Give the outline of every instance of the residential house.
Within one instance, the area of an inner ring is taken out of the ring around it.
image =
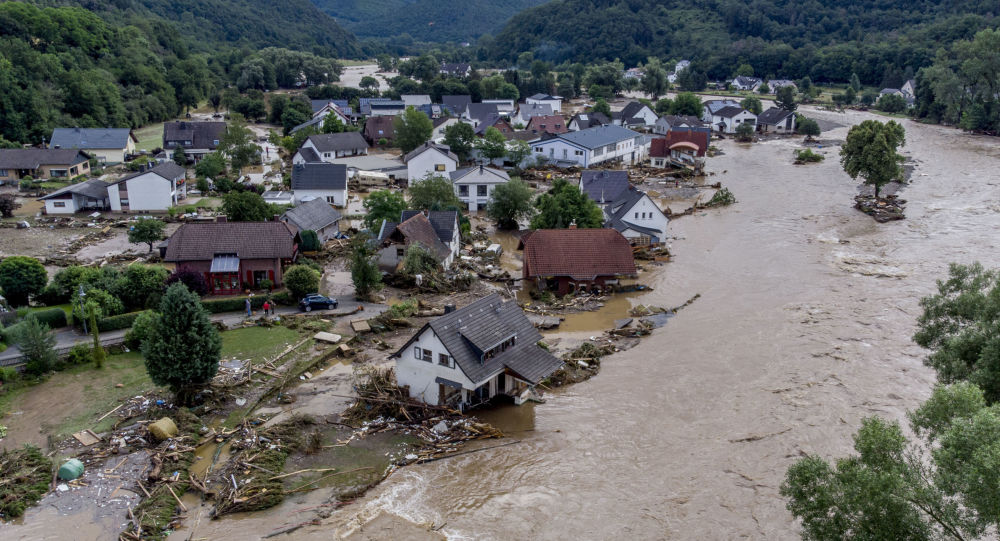
[[[526,103],[520,105],[516,116],[512,118],[513,125],[527,126],[532,116],[552,116],[554,111],[550,105],[546,103]]]
[[[624,70],[624,78],[627,79],[640,79],[640,80],[644,77],[645,73],[642,68],[635,67]]]
[[[484,120],[500,115],[497,104],[485,103],[470,103],[467,107],[462,117],[470,123],[476,128]]]
[[[27,149],[0,149],[0,184],[7,182],[15,183],[21,179],[27,177],[34,179],[70,179],[80,175],[86,175],[90,174],[89,156],[77,149],[49,149],[29,148]]]
[[[731,84],[734,89],[741,91],[748,91],[755,92],[759,89],[763,82],[760,78],[743,76],[739,76],[734,78]]]
[[[793,81],[785,79],[774,79],[767,82],[771,94],[777,94],[778,90],[784,87],[790,87],[794,90],[797,90],[797,85]]]
[[[471,95],[443,95],[441,99],[442,104],[450,108],[456,116],[462,116],[472,102]]]
[[[297,151],[292,160],[293,164],[306,163],[313,163],[322,162],[323,160],[313,147],[302,147]]]
[[[401,114],[405,111],[406,107],[403,101],[399,100],[393,100],[386,98],[359,98],[359,110],[360,115],[365,117],[380,116],[395,116]]]
[[[526,129],[530,133],[534,135],[546,134],[558,134],[565,133],[569,131],[565,124],[565,119],[559,115],[553,115],[551,116],[535,116],[530,119]]]
[[[336,237],[340,231],[339,226],[342,214],[324,200],[317,198],[305,202],[287,211],[279,217],[281,221],[292,225],[300,232],[310,230],[316,232],[320,244]]]
[[[491,114],[477,124],[474,130],[475,135],[482,137],[490,127],[496,128],[498,130],[508,138],[515,130],[506,119],[498,114]]]
[[[294,193],[290,191],[272,190],[268,190],[261,194],[265,202],[269,204],[283,205],[294,206]]]
[[[161,256],[165,262],[174,264],[177,270],[186,270],[201,273],[205,278],[212,295],[231,295],[241,293],[248,289],[259,289],[263,280],[270,280],[275,288],[283,285],[283,265],[291,263],[297,258],[298,240],[297,232],[289,225],[281,221],[263,222],[229,222],[223,215],[211,223],[184,223],[160,246]]]
[[[543,160],[559,166],[580,166],[586,168],[603,163],[618,162],[633,165],[643,162],[648,154],[648,145],[641,134],[622,127],[609,125],[560,134],[531,142],[532,154],[537,160]]]
[[[599,112],[590,112],[586,113],[579,113],[573,116],[567,126],[569,131],[578,131],[594,127],[603,126],[611,124],[611,120],[605,115]]]
[[[107,190],[111,210],[125,212],[166,211],[186,198],[186,170],[172,161],[160,165],[129,174],[108,185]]]
[[[740,107],[740,102],[733,99],[718,99],[714,100],[708,100],[703,103],[703,113],[701,119],[705,124],[712,124],[713,115],[720,109],[731,106]]]
[[[515,100],[511,99],[483,99],[481,103],[496,106],[496,112],[508,117],[513,115],[517,109]]]
[[[612,123],[617,126],[636,127],[641,129],[652,126],[658,119],[656,114],[649,106],[637,101],[631,101],[620,111],[612,112]]]
[[[525,103],[531,105],[548,105],[553,113],[557,113],[561,110],[563,98],[559,96],[554,96],[542,93],[538,93],[525,99]]]
[[[796,120],[795,113],[778,107],[771,107],[759,115],[757,119],[757,129],[762,132],[766,133],[770,132],[779,133],[794,133],[796,126]]]
[[[320,130],[330,115],[333,115],[339,119],[342,125],[347,126],[351,126],[353,121],[349,112],[350,108],[343,109],[337,105],[334,101],[331,101],[314,113],[311,119],[294,127],[289,132],[296,133],[301,130],[311,127]]]
[[[495,292],[457,310],[447,306],[445,314],[428,322],[392,356],[396,361],[395,372],[398,386],[407,390],[409,396],[428,404],[446,406],[463,411],[501,396],[513,397],[514,404],[522,404],[534,394],[534,387],[561,367],[563,362],[538,345],[542,337],[514,300],[505,301]]]
[[[680,167],[693,169],[699,172],[703,167],[710,139],[710,133],[702,131],[671,131],[661,138],[654,138],[651,144],[649,165],[655,168]]]
[[[520,239],[519,248],[523,250],[523,280],[533,282],[538,289],[553,291],[559,295],[580,292],[602,293],[620,288],[623,279],[636,278],[637,272],[630,243],[622,234],[613,229],[580,229],[572,226],[567,229],[546,229],[530,231]]]
[[[413,244],[418,244],[432,255],[444,269],[449,268],[457,256],[460,245],[460,229],[457,211],[404,211],[399,222],[383,222],[379,232],[378,241],[379,248],[378,257],[378,266],[386,272],[396,272],[405,257],[406,250]]]
[[[909,97],[915,97],[915,92],[916,84],[914,78],[906,81],[900,89],[904,96]]]
[[[447,116],[457,116],[451,108],[445,105],[439,104],[424,104],[415,107],[416,110],[422,112],[432,120]]]
[[[103,211],[109,209],[108,184],[98,179],[92,179],[87,181],[70,185],[38,199],[45,205],[45,214],[70,214],[81,211]]]
[[[458,158],[447,145],[430,142],[426,142],[403,157],[403,161],[407,168],[407,176],[411,184],[433,175],[447,176],[458,168]]]
[[[480,209],[484,209],[492,196],[496,186],[510,181],[509,175],[503,170],[480,165],[475,167],[459,169],[450,173],[450,178],[455,188],[455,192],[461,202],[466,204],[470,212],[476,212]]]
[[[904,96],[903,92],[899,89],[893,88],[883,88],[879,94],[880,97],[884,95],[893,95]]]
[[[369,146],[362,135],[358,132],[344,132],[340,133],[310,135],[300,149],[310,148],[318,155],[321,160],[329,162],[339,158],[363,155],[367,155]]]
[[[413,107],[418,108],[424,105],[430,105],[432,102],[430,95],[417,95],[408,94],[399,96],[405,107]]]
[[[702,131],[706,133],[711,133],[712,129],[710,125],[707,124],[697,117],[684,115],[664,115],[655,122],[652,128],[653,133],[662,135],[674,131]]]
[[[325,108],[332,104],[338,108],[345,111],[350,109],[348,100],[339,100],[322,99],[318,100],[310,100],[313,116]]]
[[[880,91],[879,98],[880,100],[882,96],[889,95],[897,95],[903,97],[908,105],[911,106],[915,103],[915,95],[900,89],[892,88],[884,88]],[[913,88],[912,84],[907,88]],[[907,83],[911,83],[908,80]],[[906,85],[903,86],[906,88]]]
[[[170,155],[178,148],[182,148],[188,160],[198,161],[205,155],[215,151],[218,147],[226,129],[226,123],[210,121],[201,122],[181,121],[164,123],[163,142],[163,147]]]
[[[749,124],[755,128],[756,120],[756,115],[746,110],[739,106],[728,106],[720,109],[713,113],[711,123],[714,130],[722,133],[733,134],[741,124]]]
[[[102,163],[109,164],[116,164],[125,162],[129,156],[135,153],[135,145],[138,141],[130,128],[57,128],[53,130],[48,147],[55,149],[77,149],[82,150]]]
[[[462,78],[467,77],[472,73],[471,65],[467,63],[442,63],[440,71],[440,74],[448,76]]]
[[[395,141],[394,122],[396,117],[390,116],[379,116],[370,118],[365,122],[364,137],[371,146],[381,144],[380,141],[384,139],[388,145],[392,145]]]
[[[453,116],[451,117],[441,117],[432,120],[433,130],[431,140],[437,142],[443,142],[446,134],[445,133],[446,129],[450,126],[463,121],[459,118]]]
[[[346,206],[348,194],[347,176],[347,165],[322,162],[293,164],[291,186],[296,204],[301,204],[312,199],[320,199],[328,204],[342,207]]]
[[[580,190],[601,207],[605,214],[605,227],[614,229],[620,233],[634,245],[645,245],[663,242],[669,220],[648,195],[636,189],[629,183],[627,171],[586,170],[581,173]]]

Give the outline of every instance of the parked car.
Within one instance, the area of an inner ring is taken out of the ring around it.
[[[301,311],[310,312],[315,308],[318,309],[334,309],[338,307],[338,300],[334,299],[318,294],[310,294],[299,301],[299,307]]]

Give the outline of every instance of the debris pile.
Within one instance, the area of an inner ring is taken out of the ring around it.
[[[354,389],[358,396],[357,400],[343,412],[342,417],[347,423],[363,427],[365,422],[377,419],[393,419],[410,422],[416,422],[439,415],[443,412],[458,413],[448,408],[428,405],[411,398],[407,390],[397,386],[393,367],[379,367],[371,365],[364,365],[355,367]]]
[[[52,461],[41,453],[37,447],[27,446],[19,449],[0,451],[0,519],[9,520],[20,517],[28,507],[35,504],[48,490],[53,468]]]
[[[601,360],[605,356],[618,351],[611,340],[601,339],[601,343],[585,342],[575,350],[563,355],[564,365],[558,370],[542,382],[543,387],[558,387],[587,380],[599,373]]]
[[[906,200],[900,199],[895,195],[890,195],[884,198],[876,198],[872,195],[859,195],[855,197],[855,208],[873,217],[877,222],[882,223],[897,220],[905,219],[904,212]]]

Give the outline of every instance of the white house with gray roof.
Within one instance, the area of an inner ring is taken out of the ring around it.
[[[166,211],[186,198],[186,170],[173,162],[166,162],[157,166],[127,175],[110,184],[107,188],[111,210],[118,212],[127,212]]]
[[[515,404],[521,404],[530,397],[535,386],[562,366],[562,362],[537,344],[543,338],[513,300],[505,302],[498,294],[492,294],[457,310],[446,309],[447,313],[428,322],[395,354],[397,384],[406,389],[411,397],[432,405],[444,405],[463,410],[483,404],[500,395],[513,396]]]
[[[291,185],[295,203],[298,205],[313,199],[320,199],[331,205],[342,207],[346,206],[348,194],[348,173],[346,164],[335,164],[323,162],[303,163],[293,165]]]
[[[470,212],[477,212],[480,208],[485,208],[493,194],[496,186],[509,182],[509,176],[504,170],[481,166],[459,169],[449,174],[459,200],[466,204]]]
[[[532,156],[539,161],[543,161],[560,166],[578,166],[586,168],[599,164],[618,162],[633,165],[643,162],[649,155],[649,140],[639,133],[620,126],[608,125],[560,134],[531,142]]]
[[[103,163],[110,164],[124,163],[127,156],[135,153],[135,144],[137,140],[130,128],[55,128],[50,138],[49,147],[56,149],[77,149],[82,150]]]
[[[299,151],[310,149],[315,152],[319,159],[326,162],[330,162],[338,158],[363,155],[368,155],[369,145],[359,132],[345,132],[341,133],[310,135]]]
[[[542,93],[538,93],[525,99],[525,104],[532,104],[549,105],[554,113],[558,114],[561,109],[563,98],[559,96],[555,96]]]
[[[550,116],[554,115],[552,107],[548,104],[540,103],[527,103],[520,105],[517,114],[511,121],[512,125],[518,125],[527,126],[531,118],[537,116]]]
[[[280,217],[281,221],[293,225],[300,231],[311,230],[316,233],[320,243],[324,243],[333,238],[339,233],[339,223],[341,219],[341,214],[324,200],[317,198],[305,202],[298,206],[287,211]]]
[[[430,142],[426,142],[404,156],[403,161],[406,165],[407,171],[407,177],[411,183],[415,183],[427,177],[436,175],[446,177],[457,169],[458,158],[447,145]]]

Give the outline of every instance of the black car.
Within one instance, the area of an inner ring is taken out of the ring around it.
[[[319,309],[333,309],[338,307],[338,300],[317,294],[309,294],[299,302],[299,306],[300,310],[308,312],[312,311],[314,308]]]

